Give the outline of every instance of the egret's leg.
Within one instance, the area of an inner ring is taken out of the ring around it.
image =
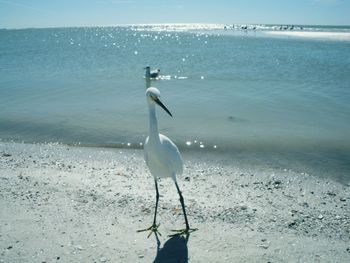
[[[186,211],[185,208],[184,199],[178,185],[176,181],[175,180],[175,185],[177,189],[178,193],[180,197],[180,203],[181,203],[184,216],[185,219],[186,229],[176,230],[171,230],[178,233],[169,236],[182,235],[187,235],[199,229],[191,229],[188,222],[187,217]]]
[[[185,207],[184,200],[182,194],[176,181],[175,180],[175,185],[177,189],[178,193],[180,197],[180,203],[181,203],[184,216],[185,219],[186,229],[189,229],[190,228],[188,223]]]
[[[156,196],[156,204],[155,208],[154,217],[153,225],[156,225],[156,218],[158,206],[159,196],[159,194],[157,181],[155,178],[155,182]]]
[[[149,233],[148,237],[153,233],[161,235],[159,231],[158,232],[158,228],[160,224],[157,225],[156,223],[157,207],[158,209],[159,194],[157,181],[155,178],[156,199],[156,204],[155,208],[153,224],[148,228],[136,231],[139,232],[150,231],[150,235]]]

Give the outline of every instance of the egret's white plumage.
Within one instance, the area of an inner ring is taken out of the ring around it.
[[[174,180],[180,199],[185,219],[186,229],[177,231],[180,234],[188,234],[197,229],[190,229],[188,222],[183,198],[176,179],[176,174],[182,174],[183,170],[183,163],[181,155],[176,145],[167,137],[158,132],[158,125],[156,115],[156,104],[163,108],[170,116],[172,116],[170,112],[160,100],[160,94],[159,90],[153,87],[151,87],[146,90],[146,95],[149,111],[149,135],[146,139],[144,146],[144,153],[145,161],[150,171],[154,177],[156,192],[156,204],[153,225],[149,228],[140,231],[150,230],[151,232],[159,233],[157,229],[159,225],[156,224],[156,218],[159,196],[157,179],[163,177],[170,177]]]
[[[176,145],[167,137],[161,134],[159,134],[158,138],[153,138],[147,137],[144,147],[144,155],[146,163],[150,170],[152,174],[155,178],[168,177],[172,177],[173,180],[176,181],[176,174],[182,174],[183,170],[183,165],[181,156],[179,151]]]

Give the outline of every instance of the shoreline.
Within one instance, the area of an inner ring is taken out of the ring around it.
[[[350,186],[349,169],[348,161],[350,157],[347,147],[343,149],[339,147],[328,148],[317,146],[320,148],[310,147],[299,145],[293,147],[290,145],[285,145],[277,147],[268,147],[265,145],[257,145],[253,143],[249,144],[245,143],[233,145],[225,148],[220,144],[214,146],[198,140],[193,142],[189,145],[185,143],[175,142],[181,153],[190,156],[198,156],[204,163],[208,160],[217,162],[217,165],[227,164],[231,163],[238,166],[248,168],[253,167],[258,170],[264,170],[273,167],[276,169],[293,171],[295,173],[308,174],[328,180],[332,180]],[[128,143],[102,144],[86,143],[44,142],[17,141],[15,140],[0,140],[0,143],[9,144],[40,145],[52,145],[52,146],[102,150],[106,149],[118,151],[129,150],[137,150],[142,151],[143,147],[143,143]]]
[[[161,180],[159,186],[160,195],[159,220],[161,234],[159,247],[154,236],[147,239],[147,233],[136,233],[137,229],[145,228],[152,222],[155,196],[152,178],[143,161],[142,150],[89,148],[75,147],[53,144],[25,144],[0,142],[0,212],[2,229],[0,237],[0,262],[82,262],[149,262],[155,260],[171,260],[175,256],[186,262],[259,262],[263,261],[282,262],[288,261],[345,262],[350,261],[349,186],[314,176],[268,167],[262,170],[257,167],[241,167],[237,164],[226,163],[184,152],[185,174],[178,177],[179,186],[183,192],[191,227],[200,228],[190,236],[189,240],[167,237],[173,228],[181,228],[184,223],[175,187],[170,179]]]

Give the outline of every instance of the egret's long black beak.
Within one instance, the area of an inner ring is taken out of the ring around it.
[[[154,101],[161,107],[172,117],[173,117],[171,113],[170,112],[166,107],[159,99],[160,98],[156,98]]]

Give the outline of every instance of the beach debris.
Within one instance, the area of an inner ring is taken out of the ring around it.
[[[261,239],[262,244],[260,244],[257,246],[265,249],[268,249],[269,247],[269,243],[266,238],[262,238],[264,239]]]
[[[287,224],[289,228],[293,228],[297,226],[297,220],[294,220],[292,221]]]
[[[309,206],[310,205],[306,202],[303,202],[302,205],[303,207],[308,208]]]
[[[280,180],[275,180],[273,183],[273,185],[275,189],[279,189],[282,188],[282,181]]]
[[[327,191],[327,195],[332,196],[333,196],[333,197],[337,195],[333,192],[329,191],[328,193]]]
[[[81,251],[85,249],[80,245],[76,245],[75,248]]]
[[[292,209],[291,212],[292,217],[293,216],[297,214],[298,212],[298,210],[296,210]]]
[[[269,245],[267,244],[261,244],[257,246],[263,248],[265,249],[268,249],[269,247]]]

